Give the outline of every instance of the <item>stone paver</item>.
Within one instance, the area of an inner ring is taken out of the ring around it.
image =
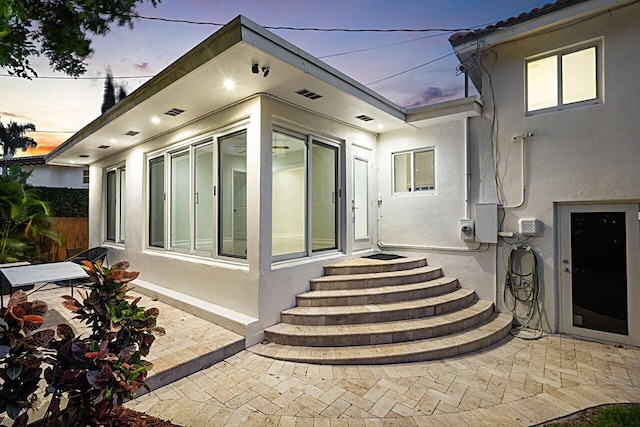
[[[273,360],[253,353],[248,349],[212,366],[128,403],[128,407],[187,426],[213,425],[334,426],[484,425],[491,426],[515,426],[530,425],[557,418],[588,407],[605,403],[640,402],[640,348],[625,348],[558,335],[550,335],[534,341],[525,341],[510,337],[483,351],[445,360],[396,365],[326,366]]]

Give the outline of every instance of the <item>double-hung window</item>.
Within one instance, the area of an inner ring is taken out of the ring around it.
[[[535,57],[526,61],[526,107],[527,113],[543,111],[559,110],[569,106],[598,103],[601,99],[601,57],[602,43],[592,43],[569,49],[559,51],[549,55]]]
[[[246,228],[247,224],[246,173],[247,131],[242,130],[197,141],[193,144],[183,145],[177,149],[155,154],[148,158],[148,246],[175,252],[207,256],[225,256],[246,259]]]
[[[422,192],[435,190],[435,155],[433,147],[397,153],[393,153],[393,190],[394,194]]]
[[[119,166],[107,169],[106,174],[106,241],[120,243],[124,243],[125,239],[125,207],[126,171],[124,165]]]

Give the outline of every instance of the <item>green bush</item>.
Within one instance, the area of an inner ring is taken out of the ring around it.
[[[47,202],[51,210],[52,217],[88,217],[89,195],[87,189],[59,188],[47,187],[33,187],[36,192],[40,195],[40,199]]]

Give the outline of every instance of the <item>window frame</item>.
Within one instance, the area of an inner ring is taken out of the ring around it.
[[[604,79],[603,56],[604,42],[602,38],[598,38],[584,42],[525,58],[524,63],[524,109],[527,116],[566,110],[604,103]],[[596,94],[595,98],[567,103],[563,103],[563,67],[562,60],[563,56],[590,49],[595,47],[595,80]],[[549,107],[532,110],[529,110],[529,77],[528,64],[533,62],[552,57],[556,57],[556,76],[557,82],[556,105]]]
[[[126,202],[126,166],[123,162],[119,164],[109,167],[105,169],[104,191],[105,203],[104,237],[103,241],[113,244],[125,244],[126,238],[122,225],[126,222],[126,212],[121,208],[123,196]],[[115,207],[114,212],[115,218],[114,229],[115,239],[108,239],[109,231],[109,216],[108,177],[111,172],[115,177]],[[125,183],[123,187],[122,183],[122,173],[125,172]]]
[[[413,149],[400,151],[391,153],[391,192],[393,197],[407,197],[417,195],[432,195],[436,194],[437,184],[436,157],[436,147],[432,146],[424,147]],[[433,175],[434,181],[433,188],[431,188],[416,190],[415,175],[415,160],[416,154],[425,152],[433,152]],[[411,186],[411,190],[407,191],[396,191],[396,184],[395,161],[396,156],[405,155],[410,153]]]
[[[153,152],[147,153],[145,161],[146,199],[146,212],[145,219],[146,223],[145,248],[152,251],[165,252],[176,255],[195,256],[210,259],[228,259],[237,262],[248,262],[248,258],[221,254],[219,247],[219,239],[222,232],[219,228],[220,214],[220,200],[219,176],[220,172],[219,153],[219,144],[221,139],[244,132],[247,136],[247,143],[250,132],[248,122],[243,122],[232,125],[185,140],[171,146]],[[195,196],[196,176],[196,155],[197,149],[208,145],[212,146],[212,175],[213,201],[211,223],[212,221],[212,250],[197,249]],[[189,184],[189,210],[188,214],[189,226],[189,249],[173,247],[171,242],[172,204],[172,159],[177,156],[188,152],[189,172],[188,180]],[[151,163],[162,158],[164,175],[163,186],[163,246],[150,245],[151,233]]]

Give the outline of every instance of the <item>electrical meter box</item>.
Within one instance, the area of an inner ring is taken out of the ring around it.
[[[494,244],[497,243],[498,235],[498,221],[497,204],[493,203],[489,204],[475,204],[475,241],[481,243],[490,243]]]

